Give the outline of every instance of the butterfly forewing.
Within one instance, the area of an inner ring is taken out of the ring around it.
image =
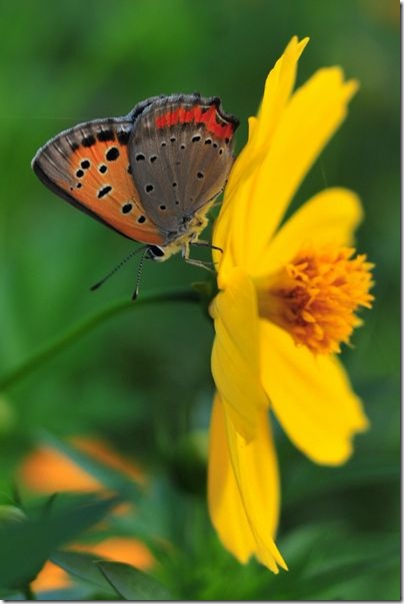
[[[163,231],[178,233],[185,222],[222,191],[233,162],[232,145],[232,137],[238,121],[221,110],[219,98],[204,99],[196,95],[174,95],[158,99],[147,107],[137,119],[129,140],[129,154],[133,178],[143,206],[150,219]]]
[[[38,151],[33,161],[33,167],[39,178],[52,190],[75,206],[128,237],[144,243],[157,244],[164,244],[164,236],[145,212],[131,174],[131,168],[128,155],[128,141],[133,124],[130,113],[128,118],[99,120],[79,125],[58,135]]]

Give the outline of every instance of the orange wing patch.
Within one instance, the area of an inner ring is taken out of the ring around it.
[[[145,214],[137,191],[130,173],[130,167],[127,149],[126,145],[122,145],[118,141],[98,142],[88,147],[80,146],[72,155],[69,163],[70,173],[74,180],[74,185],[70,187],[71,194],[82,204],[98,215],[115,229],[127,236],[140,242],[154,244],[161,244],[163,239],[156,226],[149,220]],[[64,182],[58,182],[58,186],[63,186]]]
[[[33,167],[40,179],[50,188],[77,207],[89,213],[125,236],[142,243],[160,245],[165,243],[165,236],[150,219],[145,212],[131,174],[127,144],[132,124],[113,120],[96,120],[85,124],[79,125],[60,134],[39,150],[33,161]]]

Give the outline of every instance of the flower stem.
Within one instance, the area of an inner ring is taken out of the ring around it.
[[[193,290],[187,289],[179,289],[167,292],[163,292],[144,294],[135,302],[128,300],[117,302],[95,314],[90,316],[67,331],[54,340],[47,344],[15,368],[11,370],[0,378],[0,391],[10,387],[17,383],[60,351],[66,348],[87,333],[109,318],[123,311],[131,309],[136,309],[140,306],[162,302],[189,302],[193,303],[201,301],[201,297],[199,293]]]
[[[30,584],[25,584],[22,590],[24,596],[27,601],[36,600],[36,597],[32,589]]]

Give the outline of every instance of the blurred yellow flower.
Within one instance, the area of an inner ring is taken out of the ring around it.
[[[360,321],[356,314],[359,307],[372,305],[370,264],[351,247],[353,233],[362,216],[360,202],[355,194],[343,188],[329,188],[314,196],[283,224],[282,219],[293,196],[308,170],[345,117],[348,103],[358,86],[355,80],[345,81],[340,67],[322,68],[293,93],[297,63],[308,41],[294,37],[267,78],[263,100],[257,117],[250,117],[248,142],[236,161],[229,178],[221,212],[215,226],[213,243],[224,251],[213,253],[218,267],[219,293],[210,306],[216,332],[212,355],[212,370],[217,389],[212,416],[209,464],[209,505],[212,521],[223,543],[239,561],[245,563],[252,555],[274,572],[286,565],[274,542],[278,520],[280,496],[277,464],[267,414],[271,408],[294,444],[314,462],[333,465],[344,463],[352,452],[352,436],[368,427],[368,421],[341,365],[335,356]]]

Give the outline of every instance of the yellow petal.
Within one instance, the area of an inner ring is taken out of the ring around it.
[[[267,321],[261,320],[261,331],[262,379],[272,403],[272,407],[288,436],[300,450],[315,462],[322,464],[337,465],[345,462],[352,453],[352,439],[355,433],[363,431],[369,426],[359,398],[353,392],[346,374],[338,360],[331,356],[315,356],[303,346],[297,347],[289,334]]]
[[[218,396],[216,395],[212,412],[210,432],[208,476],[208,502],[211,519],[222,543],[241,563],[246,563],[254,551],[254,540],[239,492],[230,461],[224,417],[223,405]]]
[[[283,54],[269,74],[266,81],[263,100],[257,118],[249,117],[249,137],[248,142],[237,159],[230,174],[220,215],[215,225],[213,237],[213,244],[224,250],[223,254],[214,253],[214,260],[221,265],[221,270],[229,270],[237,260],[233,256],[231,231],[242,228],[246,212],[249,208],[249,199],[251,184],[246,182],[252,177],[265,156],[266,150],[270,144],[270,140],[294,86],[296,76],[297,62],[309,40],[308,37],[299,42],[295,35],[289,43]],[[239,240],[235,249],[239,256],[243,255],[243,240]]]
[[[208,485],[209,508],[213,524],[224,546],[242,563],[246,563],[252,555],[274,572],[278,572],[277,566],[287,567],[273,540],[278,520],[279,506],[279,482],[276,458],[267,420],[266,412],[262,411],[256,438],[248,443],[238,434],[231,419],[226,416],[224,407],[219,397],[216,395],[212,416],[210,443]]]
[[[320,70],[304,85],[296,92],[284,110],[272,138],[264,159],[257,166],[254,175],[249,179],[248,188],[242,186],[242,193],[246,210],[242,218],[232,232],[232,237],[249,243],[240,246],[239,264],[251,274],[255,273],[258,262],[281,220],[294,194],[311,166],[346,115],[348,102],[356,90],[358,85],[354,81],[344,82],[341,68],[334,67]]]
[[[297,211],[293,215],[278,232],[270,244],[264,251],[257,265],[256,271],[265,274],[272,273],[289,262],[303,249],[314,247],[319,248],[325,245],[347,246],[352,244],[353,234],[361,220],[363,215],[359,198],[351,191],[341,188],[329,188],[316,195],[307,202]]]
[[[284,52],[268,75],[266,80],[262,102],[256,118],[249,118],[249,133],[248,142],[240,154],[234,166],[227,186],[228,194],[231,195],[232,190],[238,187],[239,179],[245,179],[254,171],[256,162],[255,153],[266,153],[268,148],[271,144],[271,139],[292,92],[295,84],[298,61],[309,40],[308,36],[299,42],[295,35],[287,46]]]
[[[297,36],[294,36],[287,46],[283,54],[270,72],[266,80],[264,94],[261,106],[257,116],[258,120],[257,127],[254,131],[254,136],[251,141],[256,146],[262,146],[266,149],[271,143],[271,138],[284,109],[288,102],[293,90],[295,84],[298,61],[309,41],[308,36],[299,42]]]
[[[217,387],[239,432],[247,439],[251,439],[255,434],[258,409],[267,408],[268,403],[266,395],[260,381],[259,362],[259,321],[257,311],[256,291],[252,282],[246,274],[240,269],[234,269],[226,289],[218,294],[212,303],[210,310],[215,323],[216,336],[212,352],[212,373]]]

